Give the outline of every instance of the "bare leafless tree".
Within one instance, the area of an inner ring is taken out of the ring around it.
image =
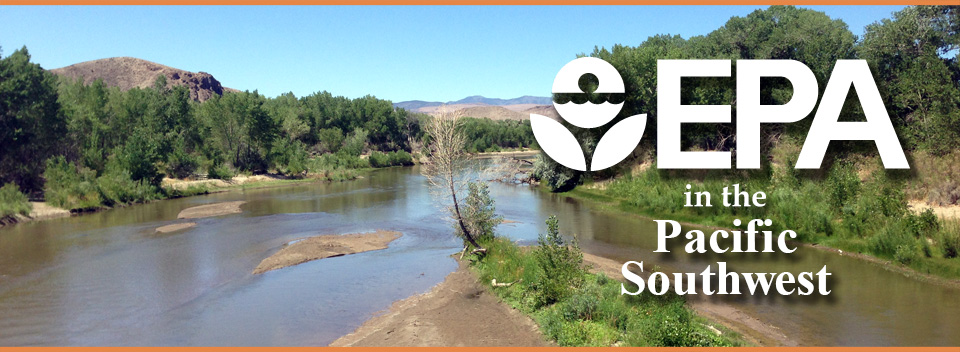
[[[461,127],[462,121],[460,111],[450,112],[446,106],[441,106],[435,115],[425,126],[425,130],[430,139],[428,160],[421,169],[423,175],[427,177],[431,186],[433,196],[450,209],[452,219],[462,232],[465,241],[474,247],[476,252],[483,252],[487,251],[477,242],[476,236],[470,230],[464,220],[460,207],[460,203],[471,175],[471,158],[466,152],[466,139]]]

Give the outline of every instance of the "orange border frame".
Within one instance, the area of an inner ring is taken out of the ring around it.
[[[725,1],[693,0],[500,0],[1,0],[0,5],[958,5],[958,0],[729,0]],[[352,352],[377,352],[382,351],[405,352],[432,352],[447,351],[470,352],[550,352],[560,350],[571,352],[594,352],[603,351],[626,352],[648,352],[663,351],[682,352],[725,351],[733,350],[754,352],[960,352],[960,347],[744,347],[732,348],[714,347],[708,348],[688,347],[666,348],[644,347],[414,347],[2,347],[3,352],[156,352],[167,351],[190,352],[253,352],[274,351],[303,352],[333,351]]]
[[[236,0],[1,0],[0,5],[958,5],[958,0],[725,0],[591,0],[402,0]]]

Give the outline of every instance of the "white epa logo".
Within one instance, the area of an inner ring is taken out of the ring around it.
[[[738,169],[756,169],[761,167],[760,146],[760,125],[764,123],[790,123],[799,121],[815,111],[814,118],[795,165],[799,169],[819,169],[831,141],[850,140],[875,142],[884,167],[888,169],[909,169],[909,164],[884,105],[875,81],[865,60],[838,60],[818,103],[819,87],[813,72],[801,62],[793,60],[737,60],[736,117],[737,154],[736,165]],[[657,60],[657,168],[662,169],[723,169],[732,167],[732,151],[684,151],[681,147],[681,124],[686,123],[731,123],[731,105],[686,105],[681,103],[681,77],[731,77],[731,60],[714,60]],[[611,127],[601,138],[595,149],[590,171],[604,170],[625,159],[638,145],[646,126],[646,113],[625,118]],[[544,116],[531,114],[531,125],[534,135],[542,150],[559,163],[571,169],[587,171],[586,161],[576,137],[560,123]],[[598,93],[625,93],[623,79],[612,65],[599,58],[585,57],[571,61],[558,72],[553,87],[553,93],[585,93],[578,86],[579,77],[587,73],[594,74],[599,80]],[[624,103],[578,104],[571,102],[554,105],[563,119],[580,128],[595,128],[608,124],[621,110]],[[792,99],[782,105],[761,105],[760,100],[760,81],[762,77],[785,77],[793,87]],[[839,121],[841,111],[848,94],[855,89],[866,121]]]
[[[531,126],[535,137],[542,150],[557,162],[569,168],[580,171],[588,171],[584,153],[573,134],[560,123],[546,116],[531,114]],[[610,128],[596,145],[589,171],[596,171],[608,168],[622,161],[635,149],[643,135],[647,118],[645,113],[625,118]],[[552,93],[585,93],[578,86],[579,77],[587,73],[595,75],[600,80],[596,93],[626,93],[622,78],[613,66],[601,59],[592,57],[582,57],[574,60],[565,65],[557,74],[552,89]],[[580,105],[571,101],[563,104],[554,103],[555,108],[563,119],[575,126],[582,128],[595,128],[605,125],[618,115],[624,103],[613,104],[609,102],[594,104],[588,101]]]

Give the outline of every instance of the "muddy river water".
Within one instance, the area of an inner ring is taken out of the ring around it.
[[[461,249],[432,201],[427,185],[415,168],[395,168],[375,171],[360,180],[229,192],[151,203],[69,218],[20,224],[0,229],[0,345],[324,345],[349,332],[394,301],[429,290],[457,267],[450,255]],[[801,345],[960,345],[960,289],[925,283],[858,259],[802,247],[795,254],[774,258],[739,256],[722,257],[733,270],[745,272],[817,271],[826,264],[832,273],[831,296],[805,299],[774,296],[740,297],[726,302],[776,328]],[[620,261],[643,260],[673,271],[700,272],[719,257],[688,255],[681,250],[669,256],[655,256],[656,228],[652,219],[600,210],[588,203],[522,186],[496,184],[491,187],[500,214],[516,223],[501,224],[498,232],[522,242],[534,243],[547,215],[558,215],[563,233],[577,233],[584,250]],[[315,261],[259,275],[250,274],[256,265],[287,242],[313,235],[371,231],[376,229],[395,230],[405,234],[384,250]],[[157,227],[175,223],[178,212],[191,206],[245,199],[242,213],[196,220],[198,226],[174,233],[155,233]]]

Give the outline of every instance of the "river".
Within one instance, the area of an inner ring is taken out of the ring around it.
[[[198,345],[205,346],[324,345],[349,332],[394,301],[429,290],[457,267],[450,255],[462,249],[431,198],[425,179],[413,168],[381,169],[355,181],[242,190],[156,202],[63,219],[25,223],[0,229],[0,345]],[[772,257],[724,256],[731,269],[746,272],[816,271],[825,264],[830,268],[832,294],[825,298],[792,299],[775,296],[740,297],[727,302],[750,315],[775,326],[801,345],[960,345],[960,289],[936,285],[909,278],[866,261],[804,247],[792,255]],[[671,270],[698,272],[719,258],[675,252],[669,256],[654,256],[656,228],[651,219],[598,209],[588,203],[524,186],[493,184],[491,192],[497,201],[498,213],[513,221],[497,228],[501,234],[526,243],[534,243],[547,215],[558,215],[563,233],[577,234],[585,251],[618,260],[644,260]],[[315,261],[259,275],[250,274],[256,265],[287,242],[312,235],[371,231],[376,229],[397,230],[405,235],[383,250]],[[176,222],[178,211],[195,205],[238,200],[247,201],[239,214],[197,220],[197,227],[169,234],[155,233],[154,228]]]

